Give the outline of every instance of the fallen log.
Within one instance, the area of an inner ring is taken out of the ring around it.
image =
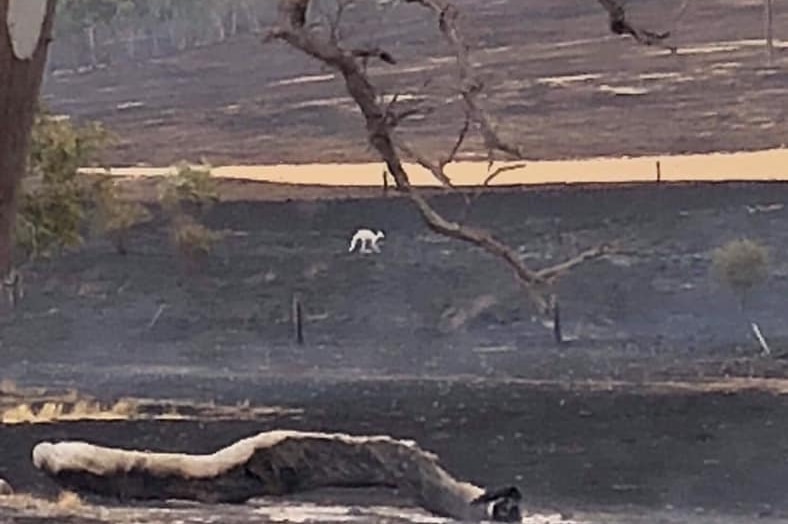
[[[8,482],[1,478],[0,479],[0,496],[6,496],[11,495],[15,492],[14,491]]]
[[[211,454],[201,455],[174,453],[161,453],[105,447],[79,441],[41,442],[34,447],[32,455],[34,465],[67,489],[122,499],[185,499],[211,503],[242,503],[254,497],[280,496],[327,487],[359,488],[366,487],[391,487],[433,514],[465,521],[491,520],[513,522],[521,520],[520,493],[516,487],[487,491],[473,484],[456,480],[440,466],[435,455],[423,450],[414,442],[394,439],[387,436],[356,436],[313,432],[271,431],[243,439]]]

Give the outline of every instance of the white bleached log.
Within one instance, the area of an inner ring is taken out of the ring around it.
[[[515,487],[492,494],[472,484],[456,480],[440,466],[436,456],[423,450],[415,442],[399,440],[386,436],[363,436],[291,431],[270,431],[243,439],[212,454],[198,455],[175,453],[160,453],[104,447],[77,441],[53,443],[44,441],[35,446],[32,455],[34,465],[67,489],[126,499],[188,499],[206,502],[243,502],[254,497],[284,495],[326,487],[391,487],[434,514],[466,521],[487,520],[494,516],[496,520],[520,520],[519,492]]]

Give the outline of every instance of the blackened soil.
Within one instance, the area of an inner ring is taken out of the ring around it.
[[[765,393],[730,393],[726,394],[676,393],[645,394],[634,391],[597,391],[536,388],[504,383],[420,382],[364,382],[328,384],[280,381],[261,383],[237,381],[211,384],[229,395],[251,397],[254,402],[282,402],[307,409],[303,416],[242,423],[157,422],[87,423],[4,427],[0,433],[3,461],[0,474],[14,481],[17,488],[42,493],[53,492],[54,486],[32,468],[29,458],[33,444],[44,439],[86,439],[103,444],[162,450],[208,452],[254,432],[282,428],[385,434],[415,439],[424,447],[438,453],[446,467],[456,475],[487,486],[516,482],[525,492],[529,508],[570,512],[629,505],[647,513],[669,509],[742,515],[788,516],[783,487],[788,480],[788,423],[786,398]]]

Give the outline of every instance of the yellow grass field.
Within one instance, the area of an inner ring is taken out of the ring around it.
[[[546,184],[563,183],[610,183],[655,181],[659,161],[662,181],[788,180],[788,147],[760,151],[659,156],[625,157],[605,157],[569,160],[526,162],[525,167],[506,171],[492,181],[490,185]],[[214,168],[212,172],[216,177],[305,185],[350,186],[382,186],[383,163],[375,163],[334,164],[227,165]],[[486,161],[459,161],[447,167],[448,174],[457,186],[472,186],[482,184],[488,174]],[[110,174],[125,177],[165,175],[173,170],[169,167],[121,167],[110,169]],[[421,166],[408,163],[407,168],[415,185],[424,186],[435,186],[439,183]],[[103,172],[100,168],[86,168],[87,173]],[[494,168],[514,164],[503,162],[496,164]]]

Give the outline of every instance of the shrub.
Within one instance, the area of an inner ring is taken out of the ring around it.
[[[719,281],[730,288],[737,296],[742,306],[749,292],[758,285],[764,282],[768,276],[769,259],[767,248],[756,242],[746,238],[731,241],[716,249],[713,253],[712,259],[714,272]]]
[[[213,230],[200,223],[190,215],[182,214],[173,218],[171,226],[171,233],[173,242],[180,254],[190,259],[202,255],[210,253],[215,243],[221,239],[221,233]]]
[[[170,230],[172,242],[179,254],[189,259],[210,253],[214,245],[223,235],[202,224],[197,217],[218,200],[218,190],[209,166],[206,164],[196,167],[182,161],[177,167],[176,173],[163,179],[159,186],[159,201],[162,207],[170,216]]]
[[[127,254],[128,234],[133,227],[151,220],[152,216],[146,207],[140,203],[123,200],[119,194],[114,180],[106,178],[98,181],[94,187],[94,195],[96,210],[94,224],[98,232],[110,236],[117,252],[121,254]]]
[[[22,185],[19,212],[17,218],[16,241],[28,257],[47,256],[56,250],[79,245],[82,241],[80,230],[85,214],[88,194],[79,177],[78,168],[94,163],[100,151],[110,141],[110,136],[97,124],[78,126],[65,119],[53,117],[42,109],[37,113],[34,123],[26,176]]]
[[[159,200],[163,207],[174,212],[180,210],[184,207],[190,207],[200,214],[218,200],[218,190],[209,165],[204,164],[200,166],[193,166],[185,162],[178,163],[176,174],[164,178],[159,188]]]

